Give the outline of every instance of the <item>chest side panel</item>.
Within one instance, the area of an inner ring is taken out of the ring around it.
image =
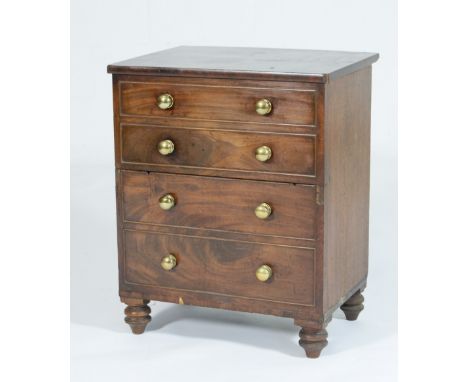
[[[324,267],[325,287],[324,310],[329,309],[342,303],[363,283],[367,275],[368,261],[369,184],[370,170],[370,117],[371,95],[371,67],[359,71],[330,82],[325,89],[325,119],[324,134],[325,156],[324,230]]]

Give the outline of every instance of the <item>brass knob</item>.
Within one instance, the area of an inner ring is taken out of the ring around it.
[[[175,256],[171,254],[169,254],[169,255],[162,258],[160,263],[162,268],[167,271],[169,271],[173,269],[177,264],[177,260]]]
[[[256,276],[259,281],[265,282],[270,279],[273,273],[272,269],[270,266],[263,264],[265,265],[260,266],[256,271]]]
[[[256,149],[255,156],[258,161],[265,162],[269,160],[270,159],[272,154],[272,150],[267,146],[261,146]]]
[[[255,211],[255,215],[260,219],[264,219],[268,218],[271,214],[272,213],[272,209],[270,205],[266,203],[262,203],[256,207]]]
[[[166,194],[159,199],[159,204],[161,209],[165,210],[169,210],[175,206],[175,198],[170,194]]]
[[[158,146],[158,150],[160,154],[164,155],[168,155],[172,153],[174,151],[175,147],[174,143],[171,140],[167,139],[160,142],[159,142]]]
[[[260,115],[268,115],[271,111],[272,110],[272,106],[271,102],[267,99],[262,99],[256,102],[256,112]]]
[[[172,108],[172,107],[174,104],[174,98],[169,93],[165,93],[160,95],[159,95],[157,99],[157,104],[160,109],[165,110]]]

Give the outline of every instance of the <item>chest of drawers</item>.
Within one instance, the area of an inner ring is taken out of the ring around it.
[[[326,326],[336,308],[342,308],[348,320],[355,320],[363,308],[362,292],[366,285],[368,258],[368,234],[371,66],[379,55],[368,53],[240,48],[178,47],[111,65],[107,69],[113,76],[114,118],[119,264],[119,291],[122,302],[126,303],[125,320],[136,335],[142,333],[151,318],[148,303],[152,300],[267,314],[291,318],[301,329],[299,342],[309,357],[316,358],[327,343]]]

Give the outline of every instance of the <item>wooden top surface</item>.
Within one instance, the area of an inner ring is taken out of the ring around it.
[[[370,65],[378,59],[379,55],[375,53],[281,49],[259,48],[215,47],[181,46],[116,63],[108,66],[108,73],[123,74],[198,76],[220,78],[270,79],[307,81],[312,82],[327,82],[331,79],[350,73]]]

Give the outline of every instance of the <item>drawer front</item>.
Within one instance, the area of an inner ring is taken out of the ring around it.
[[[238,86],[239,80],[234,84],[228,81],[223,85],[213,85],[186,83],[180,83],[181,79],[175,79],[171,82],[166,80],[161,82],[131,82],[121,81],[120,86],[120,114],[127,115],[181,118],[265,123],[311,125],[315,125],[316,107],[315,96],[317,92],[313,89],[283,89],[267,87],[258,87]],[[271,104],[271,112],[266,115],[259,115],[256,110],[257,100],[268,99]],[[158,97],[163,94],[170,94],[173,99],[173,106],[168,109],[161,109],[158,105]]]
[[[121,186],[123,194],[123,217],[125,221],[180,227],[188,227],[273,236],[315,239],[318,225],[318,206],[315,202],[316,198],[316,188],[312,185],[303,185],[206,177],[126,171],[121,171]],[[271,205],[272,213],[267,219],[261,219],[256,216],[255,210],[262,202]],[[159,206],[160,198],[168,194],[172,195],[175,200],[175,207],[165,211]]]
[[[314,305],[315,301],[314,291],[315,277],[315,250],[299,248],[200,238],[161,234],[154,234],[132,231],[124,231],[124,277],[126,283],[141,284],[149,286],[207,292],[308,305]],[[272,271],[272,276],[266,282],[259,281],[256,276],[256,270],[263,265],[268,265]],[[176,266],[171,270],[164,270],[161,265],[162,259],[171,253],[176,259]]]
[[[264,173],[273,175],[277,174],[286,175],[291,174],[315,177],[316,173],[316,137],[308,135],[289,135],[265,133],[239,132],[217,130],[173,128],[154,126],[130,125],[122,125],[121,153],[123,163],[146,164],[167,167],[169,172],[174,168],[186,167],[188,172],[190,168],[204,168],[208,169],[238,171],[241,177],[244,170],[258,173],[259,178]],[[158,143],[169,140],[175,145],[172,153],[163,156],[158,150]],[[271,158],[265,161],[261,161],[256,158],[256,149],[266,145],[271,151]]]

